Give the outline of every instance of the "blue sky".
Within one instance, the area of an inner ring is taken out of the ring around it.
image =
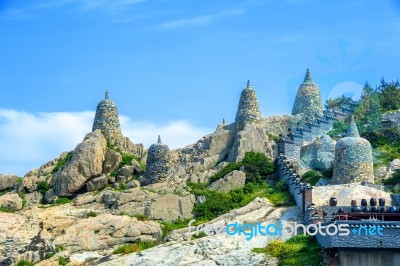
[[[314,81],[319,85],[324,98],[342,94],[357,95],[365,81],[375,84],[382,76],[389,80],[398,79],[400,44],[400,4],[396,1],[302,1],[216,0],[212,1],[174,0],[40,0],[1,0],[0,5],[0,47],[1,51],[0,70],[0,143],[3,147],[0,153],[0,172],[15,172],[21,175],[31,168],[45,162],[65,150],[72,149],[90,129],[96,104],[104,95],[105,89],[109,89],[111,98],[116,102],[123,119],[124,130],[135,142],[152,143],[158,133],[164,134],[164,141],[174,148],[189,144],[214,129],[224,116],[228,122],[233,122],[240,93],[249,78],[257,93],[263,116],[290,113],[296,89],[303,79],[307,66],[311,69]]]

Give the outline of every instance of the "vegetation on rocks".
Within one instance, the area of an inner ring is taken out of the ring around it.
[[[143,251],[143,250],[151,248],[155,246],[156,245],[152,242],[139,241],[138,243],[132,244],[127,244],[119,247],[113,251],[113,254],[126,254]]]
[[[314,170],[310,170],[306,172],[302,175],[302,181],[311,184],[313,186],[317,183],[320,178],[324,176],[318,171]]]
[[[68,154],[63,158],[58,161],[56,165],[51,172],[51,174],[55,174],[58,170],[68,163],[68,161],[72,158],[73,154],[73,152],[68,152]]]
[[[296,235],[284,242],[280,240],[276,240],[272,241],[264,248],[256,248],[252,251],[259,253],[264,253],[271,256],[279,258],[279,265],[286,266],[314,266],[321,265],[323,258],[321,252],[321,248],[316,241],[315,237],[307,235]]]

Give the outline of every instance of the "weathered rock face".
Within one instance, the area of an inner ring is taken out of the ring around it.
[[[301,147],[300,152],[301,165],[305,168],[316,169],[321,170],[325,170],[329,169],[333,167],[334,159],[335,146],[336,142],[331,139],[328,135],[324,135],[320,138],[318,138],[311,143]]]
[[[262,117],[259,108],[258,102],[255,91],[254,91],[249,81],[246,88],[242,91],[236,116],[235,121],[236,126],[236,130],[242,130],[246,123],[261,120]]]
[[[107,141],[99,129],[85,136],[84,141],[77,146],[74,151],[71,160],[61,169],[54,175],[51,185],[53,187],[54,191],[57,196],[69,196],[81,189],[87,181],[101,175],[103,171],[103,163],[107,148]]]
[[[195,200],[194,195],[189,195],[182,197],[172,194],[168,194],[163,196],[155,198],[150,207],[145,210],[146,214],[154,219],[159,220],[172,221],[178,219],[184,219],[193,217],[192,210],[194,206]]]
[[[32,170],[25,175],[21,183],[18,183],[17,187],[17,191],[21,191],[23,190],[27,192],[32,192],[36,190],[37,188],[37,183],[39,182],[46,181],[50,180],[52,176],[52,172],[54,168],[57,164],[59,160],[64,159],[67,155],[68,157],[68,152],[64,152],[58,157],[44,164],[38,168],[33,170]]]
[[[203,237],[201,239],[169,242],[144,251],[139,253],[135,253],[113,258],[106,262],[101,262],[100,265],[205,265],[242,265],[246,266],[255,265],[278,265],[278,259],[261,254],[252,252],[252,248],[258,248],[265,247],[271,240],[286,240],[289,236],[284,229],[282,236],[256,236],[252,239],[248,241],[244,236],[228,236],[225,234],[220,234]],[[234,220],[241,224],[248,223],[255,224],[259,222],[263,224],[275,223],[279,220],[293,222],[298,220],[299,212],[299,208],[295,207],[285,208],[273,208],[266,199],[261,198],[256,198],[253,202],[242,208],[234,210],[227,215],[221,216],[209,222],[216,226],[222,224],[226,225]],[[171,234],[171,241],[175,238],[181,240],[180,235],[187,235],[187,228],[177,230]]]
[[[323,106],[320,92],[317,85],[313,82],[309,71],[307,68],[307,72],[303,82],[300,86],[297,92],[295,100],[292,111],[292,115],[303,114],[307,117],[315,117],[316,115],[321,116],[323,115]]]
[[[94,191],[102,189],[108,184],[108,178],[106,175],[102,175],[100,176],[95,178],[86,183],[86,191]]]
[[[8,193],[1,196],[0,197],[0,206],[4,207],[13,211],[17,211],[22,209],[23,205],[22,204],[22,199],[15,193]]]
[[[333,174],[332,183],[337,184],[360,182],[364,181],[374,183],[374,178],[373,161],[371,144],[365,139],[360,137],[353,117],[347,132],[346,137],[339,140],[336,145],[335,150],[334,170]]]
[[[209,189],[216,190],[222,192],[229,192],[237,188],[243,187],[245,184],[246,177],[244,172],[235,170],[230,173],[226,175],[222,178],[212,183],[209,187]]]
[[[228,160],[233,162],[242,160],[246,152],[251,151],[264,153],[272,159],[276,154],[276,146],[274,142],[270,139],[266,131],[262,126],[263,125],[252,123],[254,124],[247,124],[244,129],[236,133],[232,147],[229,155]]]
[[[18,179],[18,176],[14,175],[6,174],[0,174],[0,191],[7,189],[13,188],[16,183]]]
[[[105,158],[103,165],[103,173],[105,174],[109,174],[113,172],[114,171],[118,170],[120,164],[122,160],[122,155],[119,153],[111,149],[107,148]]]
[[[149,184],[164,181],[170,176],[171,160],[169,155],[170,151],[168,146],[162,143],[159,135],[158,142],[150,146],[147,157],[146,168],[144,175],[143,184]]]
[[[381,115],[382,126],[392,128],[390,127],[395,127],[399,128],[400,126],[400,110],[396,110],[398,111],[388,111]]]

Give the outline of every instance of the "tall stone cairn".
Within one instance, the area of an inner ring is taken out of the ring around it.
[[[368,140],[360,137],[357,127],[354,121],[353,115],[345,137],[341,139],[336,143],[335,152],[334,167],[332,183],[339,184],[343,184],[357,182],[374,182],[372,147]]]
[[[292,115],[303,114],[307,117],[323,116],[323,109],[324,109],[321,97],[321,94],[318,88],[317,84],[313,83],[311,75],[308,68],[303,82],[298,89],[292,111]]]
[[[242,91],[236,116],[235,120],[236,130],[240,131],[243,129],[246,123],[257,121],[263,119],[260,111],[256,94],[254,90],[251,86],[248,80],[246,88]]]
[[[154,183],[161,182],[167,179],[170,173],[171,160],[169,155],[170,151],[169,147],[161,142],[161,138],[159,135],[157,143],[153,144],[149,147],[148,152],[146,164],[146,169],[144,175],[144,185],[146,185]]]
[[[113,145],[119,139],[123,138],[121,131],[118,113],[117,108],[114,102],[110,100],[108,95],[108,91],[106,91],[105,98],[98,103],[100,104],[97,105],[95,117],[92,129],[94,131],[99,128],[103,134],[108,141]]]

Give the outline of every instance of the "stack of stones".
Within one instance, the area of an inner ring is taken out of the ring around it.
[[[95,119],[93,124],[92,131],[94,131],[99,128],[107,140],[112,144],[116,144],[117,140],[122,138],[122,136],[119,119],[117,108],[114,102],[110,100],[108,94],[106,90],[105,99],[101,100],[98,105],[96,109]]]
[[[165,181],[169,177],[171,165],[171,162],[169,154],[170,152],[169,147],[161,142],[160,135],[158,138],[158,142],[150,146],[148,152],[146,164],[146,168],[145,172],[143,176],[142,185],[146,185],[159,182]]]
[[[308,68],[303,82],[300,86],[297,92],[295,100],[292,111],[292,115],[302,114],[308,117],[323,116],[323,106],[320,92],[318,88],[317,84],[313,83],[309,69]]]
[[[341,184],[366,181],[367,182],[374,182],[373,160],[371,144],[365,139],[360,137],[357,127],[354,121],[354,117],[352,116],[350,124],[347,131],[346,136],[338,141],[335,148],[334,170],[333,174],[332,183]]]
[[[242,130],[247,123],[257,121],[262,119],[261,113],[259,107],[258,102],[255,91],[251,86],[249,80],[247,83],[247,87],[242,91],[236,116],[235,120],[236,130],[238,131]]]

